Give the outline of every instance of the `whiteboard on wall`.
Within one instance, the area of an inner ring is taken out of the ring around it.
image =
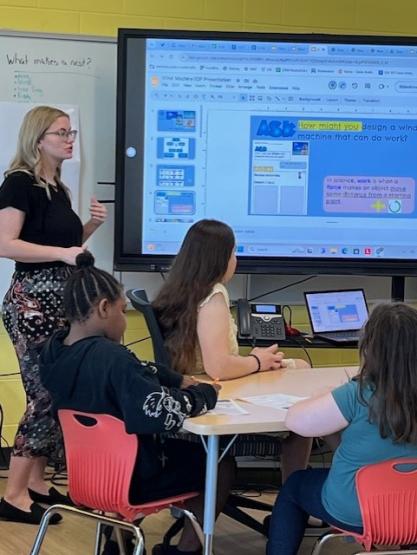
[[[33,35],[0,31],[0,102],[24,104],[28,109],[34,104],[69,105],[78,107],[80,157],[81,161],[79,199],[78,206],[74,206],[84,221],[88,218],[89,201],[92,195],[113,198],[115,186],[103,185],[99,183],[114,183],[115,175],[114,164],[115,152],[116,92],[116,64],[117,50],[115,40],[85,37]],[[113,263],[113,232],[110,220],[89,240],[88,245],[96,257],[96,264],[111,271]],[[0,143],[16,142],[17,130],[9,128],[10,120],[0,110]],[[13,262],[0,258],[0,300],[7,289],[13,269]]]

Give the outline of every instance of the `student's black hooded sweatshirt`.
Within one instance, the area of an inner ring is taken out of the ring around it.
[[[40,358],[40,371],[42,383],[51,394],[54,413],[62,408],[112,415],[124,421],[127,432],[138,434],[141,447],[137,470],[140,472],[141,479],[146,480],[158,475],[162,471],[161,462],[162,449],[158,435],[167,432],[174,432],[180,429],[186,417],[201,414],[215,406],[217,398],[216,390],[210,384],[199,384],[180,390],[181,375],[161,365],[141,361],[125,347],[101,336],[88,337],[69,346],[62,344],[69,330],[62,330],[55,333],[44,346]]]

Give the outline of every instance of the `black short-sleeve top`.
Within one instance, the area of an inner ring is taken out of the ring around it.
[[[0,210],[11,206],[25,213],[24,223],[18,239],[40,245],[62,247],[82,246],[83,227],[80,219],[72,209],[70,199],[62,186],[55,187],[49,187],[50,199],[48,198],[46,189],[38,184],[33,176],[24,172],[15,172],[7,176],[0,188]],[[64,265],[60,260],[55,262],[35,263],[16,262],[16,270],[25,271]]]

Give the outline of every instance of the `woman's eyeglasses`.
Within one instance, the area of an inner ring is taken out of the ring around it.
[[[68,131],[64,129],[60,129],[56,131],[46,132],[45,131],[44,135],[55,135],[62,139],[67,141],[68,139],[74,140],[76,139],[78,131],[76,130],[70,130]]]

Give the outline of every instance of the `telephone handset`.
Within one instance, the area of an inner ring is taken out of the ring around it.
[[[237,302],[238,326],[238,337],[239,339],[279,341],[285,340],[285,325],[281,310],[279,305],[269,304],[251,304],[245,299],[239,299]]]

